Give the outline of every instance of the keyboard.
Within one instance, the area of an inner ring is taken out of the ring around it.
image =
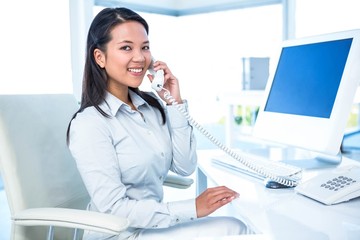
[[[288,164],[282,162],[269,160],[269,159],[251,154],[241,152],[237,154],[247,161],[251,163],[257,170],[266,172],[282,178],[291,179],[299,179],[302,172],[302,168]],[[241,173],[260,179],[265,179],[266,177],[254,170],[247,167],[242,164],[237,160],[228,155],[224,154],[213,158],[212,161],[213,164],[233,171]]]

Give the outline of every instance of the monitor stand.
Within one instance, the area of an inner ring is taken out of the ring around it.
[[[331,155],[319,154],[315,157],[311,158],[300,159],[286,160],[282,160],[282,162],[295,166],[305,169],[315,169],[330,168],[338,166],[341,163],[342,159],[342,154],[340,153],[335,156]]]
[[[275,161],[279,161],[288,164],[305,169],[314,169],[333,168],[337,166],[341,163],[342,159],[342,155],[340,151],[337,155],[329,155],[317,152],[290,146],[282,145],[274,145],[276,144],[268,145],[256,145],[248,149],[244,150],[244,152]]]

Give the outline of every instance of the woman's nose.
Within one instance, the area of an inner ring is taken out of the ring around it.
[[[141,51],[137,51],[134,53],[133,60],[133,61],[140,62],[145,61],[145,57],[143,53]]]

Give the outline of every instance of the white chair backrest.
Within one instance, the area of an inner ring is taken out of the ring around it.
[[[12,215],[24,209],[38,207],[64,207],[84,209],[89,201],[89,197],[77,169],[74,161],[66,145],[66,132],[68,124],[72,116],[79,107],[74,96],[70,94],[42,94],[38,95],[0,95],[0,168],[10,209]]]

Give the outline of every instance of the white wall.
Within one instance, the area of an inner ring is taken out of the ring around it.
[[[360,28],[360,16],[359,12],[360,8],[360,0],[296,0],[296,37],[301,37],[321,34]]]
[[[174,74],[179,79],[183,98],[189,100],[191,113],[195,119],[202,123],[209,123],[218,122],[226,113],[226,108],[217,100],[223,92],[232,91],[240,92],[242,80],[242,57],[270,57],[282,41],[282,9],[280,4],[269,6],[210,13],[178,17],[171,17],[140,13],[148,22],[150,26],[149,38],[153,55],[157,58],[166,61]]]
[[[269,56],[281,39],[282,12],[280,5],[273,5],[262,8],[253,8],[180,17],[161,16],[152,14],[142,14],[150,24],[150,38],[153,55],[162,60],[166,60],[175,74],[181,82],[183,96],[191,101],[191,111],[200,122],[215,121],[221,117],[214,107],[223,110],[223,106],[216,106],[217,95],[223,91],[240,89],[241,78],[240,59],[245,56]],[[8,0],[0,2],[0,43],[2,47],[2,57],[0,61],[0,93],[15,93],[72,92],[71,57],[69,18],[69,1],[63,0],[22,0],[12,1]],[[345,29],[359,26],[360,21],[356,6],[359,0],[299,0],[296,5],[296,33],[297,37]]]
[[[56,93],[54,92],[67,93],[72,92],[70,47],[69,12],[68,1],[60,0],[18,0],[14,1],[1,1],[0,6],[0,27],[1,31],[0,38],[1,53],[0,64],[1,73],[0,82],[0,94],[27,93]]]

